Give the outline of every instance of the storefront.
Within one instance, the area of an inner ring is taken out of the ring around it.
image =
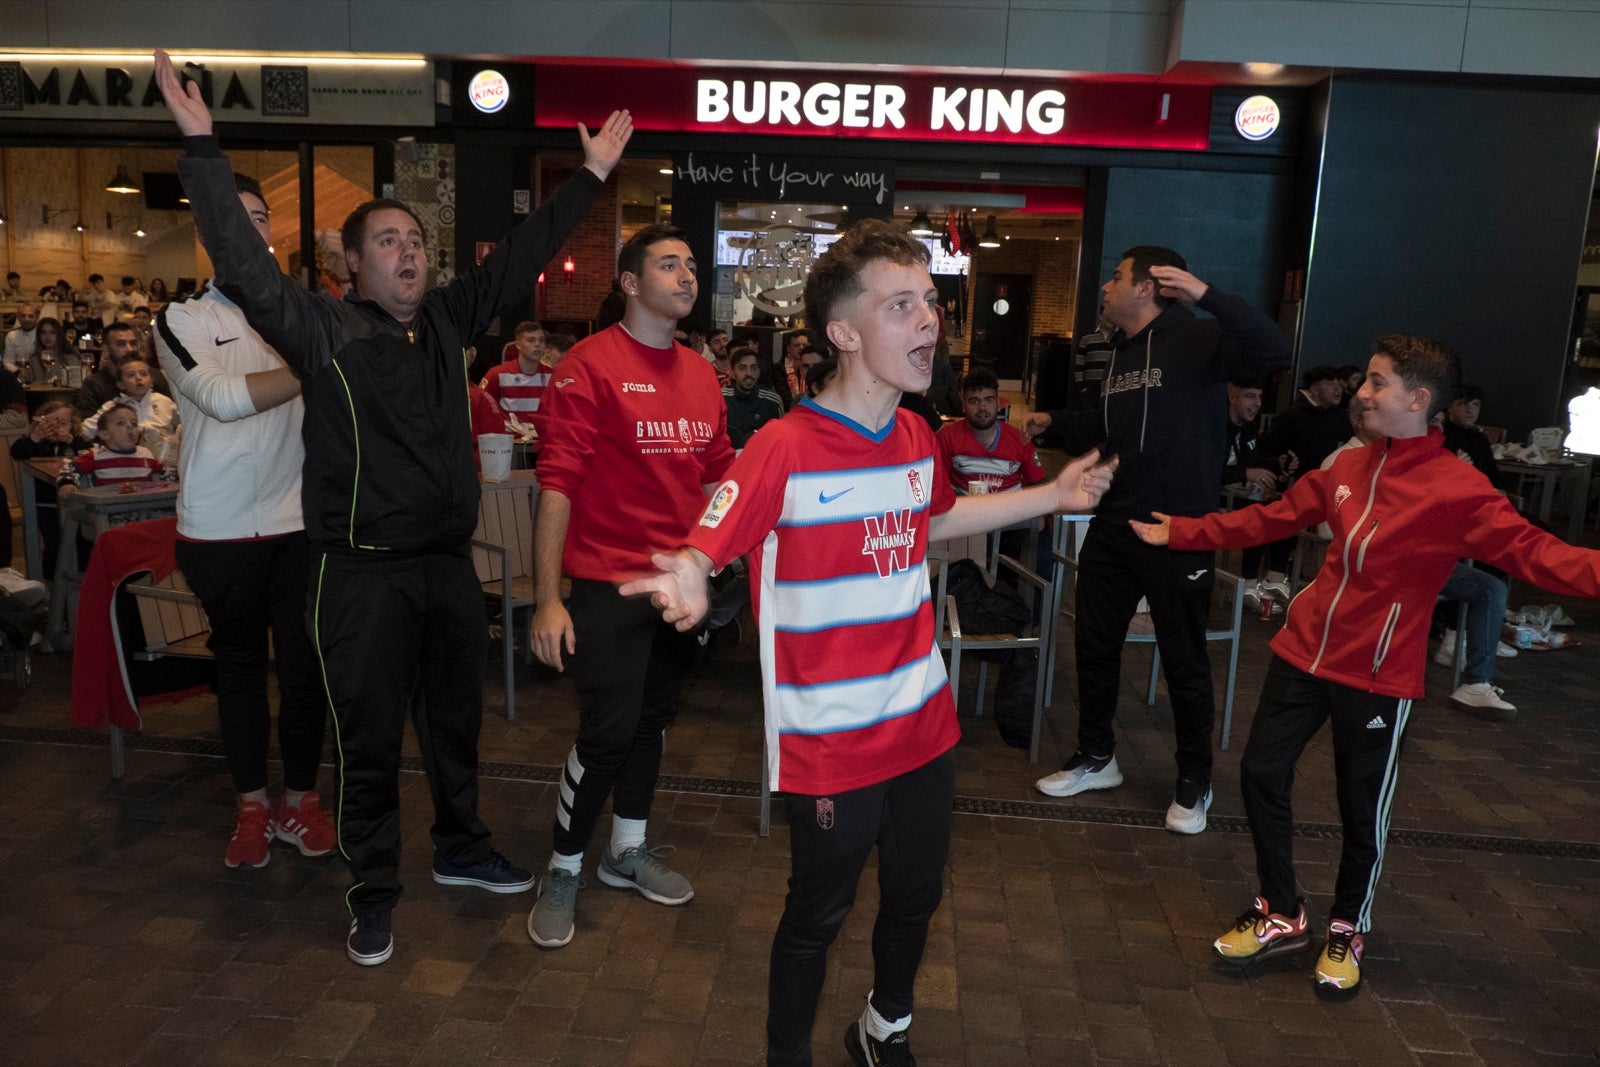
[[[800,75],[790,71],[593,62],[538,65],[533,110],[541,144],[554,144],[580,121],[592,124],[614,107],[629,107],[637,130],[629,156],[660,156],[654,214],[685,228],[703,261],[699,317],[716,325],[784,323],[793,315],[808,266],[850,220],[871,216],[900,218],[929,245],[954,353],[992,361],[1005,379],[1028,380],[1039,368],[1038,354],[1092,326],[1107,262],[1133,243],[1159,243],[1180,249],[1201,275],[1278,313],[1286,269],[1301,243],[1296,216],[1304,90],[1280,86],[1267,101],[1252,89],[1128,79],[1009,78],[830,70]]]
[[[196,239],[175,170],[178,136],[154,84],[149,54],[0,54],[0,258],[29,296],[60,278],[81,289],[91,274],[102,274],[113,291],[124,274],[138,280],[140,291],[180,295],[209,274],[209,265]],[[433,63],[421,57],[183,56],[184,74],[199,84],[237,171],[260,180],[271,208],[272,249],[285,271],[313,283],[317,264],[329,265],[326,240],[319,249],[316,234],[335,231],[353,206],[382,192],[395,192],[420,207],[432,241],[450,247],[453,207],[441,193],[451,182],[424,153],[405,151],[435,120]]]

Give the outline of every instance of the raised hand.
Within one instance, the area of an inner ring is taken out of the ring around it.
[[[208,135],[212,133],[212,117],[201,97],[199,84],[192,81],[184,85],[169,54],[158,47],[154,52],[155,78],[164,100],[183,136]]]
[[[698,624],[709,609],[708,575],[711,561],[691,549],[672,554],[653,554],[651,561],[659,569],[656,575],[634,580],[620,586],[619,593],[624,596],[650,594],[652,606],[662,612],[663,619],[680,631],[688,631]]]
[[[624,109],[612,112],[599,129],[592,136],[583,124],[579,123],[577,127],[585,158],[584,165],[604,181],[619,161],[633,130],[630,112]]]
[[[1088,511],[1097,506],[1102,496],[1110,487],[1119,461],[1114,455],[1110,461],[1102,463],[1099,450],[1092,450],[1068,464],[1055,481],[1058,494],[1057,511]]]
[[[1146,523],[1130,519],[1129,523],[1136,534],[1143,542],[1155,546],[1166,546],[1169,542],[1171,525],[1169,516],[1163,513],[1151,511],[1157,521],[1153,523]]]
[[[1158,286],[1159,296],[1178,299],[1192,303],[1198,301],[1208,289],[1208,285],[1189,272],[1176,267],[1152,265],[1149,269],[1150,276]]]
[[[1048,412],[1032,412],[1025,415],[1023,431],[1024,436],[1031,437],[1044,433],[1052,425],[1052,418]]]

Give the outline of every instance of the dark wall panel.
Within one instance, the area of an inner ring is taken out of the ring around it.
[[[1435,337],[1460,350],[1468,377],[1488,391],[1482,420],[1522,436],[1530,427],[1558,422],[1561,375],[1585,223],[1593,185],[1600,94],[1455,85],[1445,87],[1395,79],[1336,78],[1331,87],[1325,147],[1307,284],[1300,364],[1365,362],[1373,338],[1392,331]]]
[[[1184,256],[1193,272],[1204,281],[1249,299],[1270,315],[1275,315],[1281,291],[1291,209],[1292,178],[1288,174],[1215,172],[1111,168],[1108,176],[1104,233],[1099,263],[1085,262],[1085,270],[1098,269],[1101,283],[1110,276],[1124,250],[1140,243],[1170,247]]]

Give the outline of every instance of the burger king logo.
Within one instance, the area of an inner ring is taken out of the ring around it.
[[[1235,116],[1235,126],[1238,133],[1247,140],[1259,142],[1271,136],[1279,126],[1281,118],[1279,107],[1273,99],[1264,95],[1256,95],[1247,98],[1238,106]]]
[[[481,112],[491,114],[499,111],[507,104],[510,94],[508,82],[503,75],[493,69],[486,69],[477,73],[471,80],[468,87],[468,96],[473,106]]]

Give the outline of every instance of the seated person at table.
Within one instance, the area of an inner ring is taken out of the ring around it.
[[[118,397],[103,404],[95,414],[84,420],[83,435],[95,440],[99,422],[112,406],[121,404],[132,407],[136,411],[141,431],[149,431],[159,437],[169,439],[176,438],[180,419],[176,403],[169,398],[153,391],[151,365],[142,358],[135,356],[123,360],[118,367],[117,377],[121,392]]]
[[[1478,424],[1484,395],[1482,388],[1474,384],[1464,384],[1448,408],[1442,426],[1445,447],[1471,463],[1499,489],[1505,491],[1508,487],[1508,481],[1495,460],[1491,442]]]
[[[935,434],[936,456],[940,472],[960,495],[979,495],[1012,491],[1043,481],[1046,475],[1033,445],[1014,427],[999,420],[998,379],[991,367],[979,363],[963,379],[960,388],[964,418],[944,425]],[[1032,567],[1038,568],[1040,561],[1023,559],[1029,531],[1008,530],[1001,534],[1000,552]],[[1010,571],[1002,576],[1014,582]]]
[[[91,447],[90,442],[78,434],[79,421],[76,412],[70,404],[60,399],[50,399],[41,404],[28,424],[27,432],[11,443],[10,454],[18,463],[41,458],[70,458]],[[35,488],[37,504],[46,506],[37,508],[37,519],[42,552],[43,576],[54,576],[59,538],[59,520],[56,508],[57,492],[53,484],[38,484]],[[0,375],[0,384],[8,376]]]
[[[537,322],[524,321],[515,328],[515,356],[492,368],[481,383],[489,397],[503,412],[502,420],[509,426],[512,421],[529,424],[537,411],[541,396],[548,385],[555,360],[547,355],[547,334]]]
[[[4,368],[14,374],[29,364],[36,345],[35,333],[40,316],[40,307],[33,303],[24,303],[17,308],[16,325],[6,333],[4,347]]]
[[[58,495],[64,498],[80,487],[118,487],[131,492],[138,483],[175,480],[172,473],[140,442],[141,432],[136,408],[129,403],[114,402],[101,417],[97,442],[90,450],[81,453],[66,465],[57,480]]]
[[[121,391],[117,372],[123,359],[138,355],[137,335],[130,323],[114,323],[104,328],[102,348],[98,365],[94,372],[86,373],[74,402],[81,420],[95,415],[107,401],[116,399]],[[155,384],[155,392],[166,392],[159,384]]]
[[[755,352],[746,349],[737,353],[732,364],[732,383],[721,390],[727,410],[727,430],[730,442],[735,449],[742,449],[760,427],[784,414],[783,402],[777,393],[760,385],[760,365]]]

